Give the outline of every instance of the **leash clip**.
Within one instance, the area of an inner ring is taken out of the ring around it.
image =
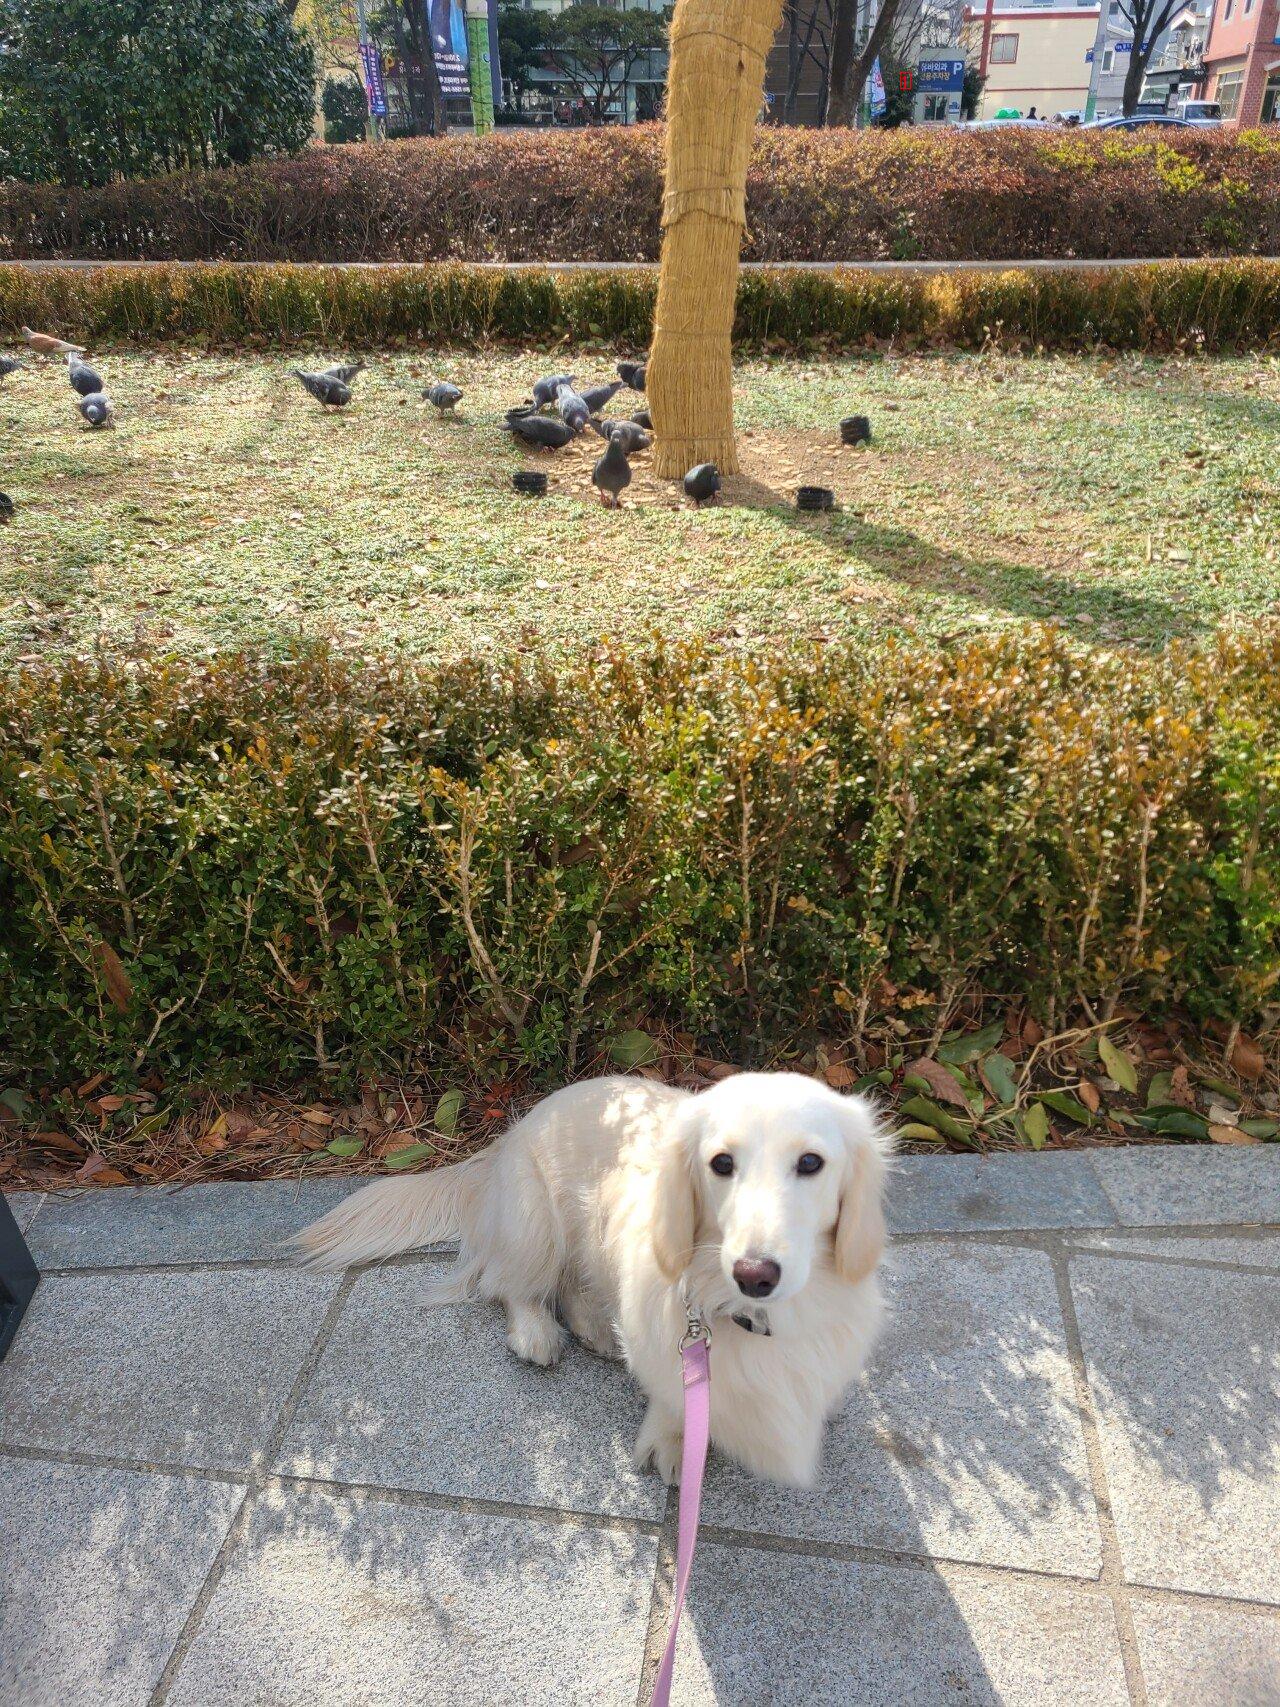
[[[678,1350],[682,1353],[692,1345],[700,1341],[710,1343],[712,1334],[700,1308],[690,1297],[686,1284],[683,1279],[680,1284],[680,1297],[684,1308],[686,1321],[684,1331],[679,1341]]]

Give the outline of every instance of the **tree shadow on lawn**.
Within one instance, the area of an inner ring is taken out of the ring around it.
[[[865,564],[874,575],[908,588],[916,595],[962,598],[974,609],[996,609],[1035,621],[1078,621],[1082,614],[1107,632],[1107,637],[1127,640],[1143,646],[1161,646],[1169,639],[1204,633],[1210,625],[1203,616],[1154,591],[1097,579],[1076,579],[993,555],[950,551],[905,526],[869,521],[856,513],[838,508],[828,513],[800,512],[786,495],[751,477],[728,477],[721,503],[765,510],[809,539],[827,546],[832,565],[844,571],[854,562]],[[873,583],[859,588],[864,597],[874,597]]]

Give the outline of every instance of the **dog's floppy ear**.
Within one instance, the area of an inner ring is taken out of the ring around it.
[[[696,1204],[689,1158],[688,1136],[684,1122],[678,1114],[673,1117],[661,1139],[654,1195],[652,1238],[653,1249],[659,1268],[668,1280],[677,1280],[692,1262],[696,1219]]]
[[[859,1283],[872,1273],[882,1257],[887,1236],[882,1200],[886,1168],[879,1140],[865,1112],[850,1110],[846,1142],[848,1155],[846,1174],[834,1236],[834,1261],[837,1272],[846,1282]]]

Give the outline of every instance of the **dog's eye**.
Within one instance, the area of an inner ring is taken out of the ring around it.
[[[802,1176],[809,1176],[818,1173],[824,1165],[824,1159],[816,1153],[809,1152],[801,1155],[797,1163],[797,1173]]]
[[[709,1165],[712,1171],[719,1176],[726,1177],[732,1175],[734,1168],[733,1158],[730,1154],[722,1152],[717,1154],[711,1158]]]

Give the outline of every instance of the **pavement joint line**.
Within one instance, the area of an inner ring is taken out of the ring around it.
[[[662,1528],[662,1521],[493,1499],[428,1490],[392,1487],[274,1470],[263,1477],[263,1486],[301,1492],[318,1491],[344,1497],[353,1496],[376,1503],[536,1522],[555,1527],[577,1527],[636,1535],[658,1536]]]
[[[178,1478],[190,1478],[243,1487],[248,1485],[251,1472],[189,1465],[178,1462],[152,1461],[32,1445],[16,1441],[0,1442],[0,1458],[61,1464],[83,1468],[122,1470],[141,1475],[154,1475]]]
[[[636,1707],[645,1707],[651,1697],[666,1643],[668,1621],[673,1600],[679,1511],[679,1487],[671,1484],[668,1488],[664,1516],[660,1527],[637,1693]]]
[[[952,1229],[891,1233],[888,1246],[958,1242],[1037,1249],[1053,1252],[1063,1240],[1075,1250],[1080,1240],[1096,1235],[1141,1237],[1175,1244],[1178,1239],[1215,1238],[1232,1240],[1243,1246],[1280,1233],[1280,1223],[1219,1223],[1153,1227],[1109,1225],[1094,1228]],[[98,1277],[125,1274],[151,1275],[271,1270],[294,1267],[300,1275],[334,1272],[295,1265],[286,1251],[282,1255],[169,1262],[133,1262],[50,1265],[41,1269],[42,1277],[55,1278],[82,1275]],[[385,1268],[411,1268],[457,1254],[456,1243],[424,1247],[343,1270],[344,1274],[359,1276]],[[1079,1253],[1126,1260],[1167,1261],[1151,1254],[1079,1245]],[[1184,1257],[1178,1260],[1204,1267],[1242,1268],[1244,1272],[1266,1271],[1262,1265],[1233,1264],[1225,1259]]]
[[[270,1431],[246,1482],[245,1491],[149,1699],[149,1707],[164,1707],[182,1665],[199,1632],[209,1606],[246,1531],[256,1497],[267,1481],[266,1465],[278,1454],[302,1399],[335,1330],[358,1276],[349,1271],[342,1277]]]
[[[1186,1255],[1158,1255],[1148,1251],[1111,1250],[1067,1244],[1065,1248],[1068,1255],[1074,1258],[1098,1259],[1105,1262],[1127,1262],[1137,1264],[1214,1271],[1266,1277],[1280,1275],[1280,1255],[1266,1263],[1247,1263]]]
[[[1081,1332],[1070,1281],[1068,1254],[1059,1238],[1051,1255],[1078,1413],[1098,1525],[1101,1554],[1100,1584],[1111,1591],[1111,1603],[1131,1707],[1147,1707],[1148,1698],[1102,1449],[1100,1430],[1089,1379]]]

